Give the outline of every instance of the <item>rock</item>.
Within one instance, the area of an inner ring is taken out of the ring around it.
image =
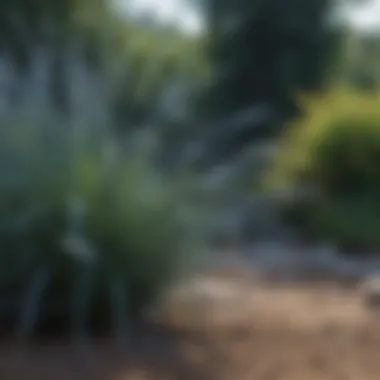
[[[380,276],[372,276],[363,281],[360,288],[363,299],[365,306],[372,309],[375,308],[380,308]]]
[[[208,277],[199,277],[176,286],[166,294],[156,309],[153,318],[157,323],[169,325],[175,329],[188,329],[205,330],[223,328],[233,328],[251,320],[251,304],[249,301],[249,288],[240,281],[231,281]]]

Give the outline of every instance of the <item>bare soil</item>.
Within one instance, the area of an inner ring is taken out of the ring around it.
[[[155,317],[156,329],[147,334],[131,349],[121,350],[104,341],[94,343],[87,354],[79,353],[71,346],[63,343],[34,345],[23,349],[5,344],[0,348],[0,380],[80,380],[88,379],[111,380],[331,380],[380,380],[380,312],[366,308],[361,294],[353,287],[349,288],[333,282],[300,284],[280,283],[264,283],[248,279],[236,273],[232,277],[226,274],[209,276],[201,281],[221,281],[226,284],[221,296],[213,295],[190,295],[181,292],[166,301],[165,305]]]

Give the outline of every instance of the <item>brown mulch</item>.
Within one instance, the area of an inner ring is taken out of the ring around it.
[[[333,284],[276,284],[272,286],[244,283],[244,294],[234,300],[218,304],[212,301],[196,302],[172,302],[156,321],[161,326],[141,336],[132,349],[117,349],[105,341],[95,341],[88,352],[79,352],[68,344],[35,344],[23,349],[3,343],[0,350],[0,380],[83,380],[87,379],[112,380],[297,380],[380,380],[380,325],[377,312],[364,307],[360,294],[353,289],[345,289]]]

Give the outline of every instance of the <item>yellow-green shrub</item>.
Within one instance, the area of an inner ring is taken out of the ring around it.
[[[317,236],[331,240],[342,245],[351,245],[369,248],[380,247],[380,95],[374,94],[368,95],[351,92],[342,89],[329,92],[315,98],[301,98],[306,113],[292,125],[288,126],[281,142],[280,150],[274,161],[272,169],[268,176],[266,185],[276,189],[287,189],[307,185],[313,193],[305,199],[294,199],[285,205],[304,227]]]

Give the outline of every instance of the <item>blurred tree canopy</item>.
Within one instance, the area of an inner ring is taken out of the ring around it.
[[[112,25],[112,21],[115,17],[110,0],[64,0],[60,1],[46,0],[33,1],[29,0],[1,0],[0,31],[0,49],[2,64],[7,61],[9,74],[16,78],[18,84],[13,86],[12,94],[13,104],[18,104],[24,90],[23,83],[27,83],[31,76],[35,76],[38,70],[47,71],[49,78],[49,86],[51,93],[51,102],[57,110],[67,114],[69,109],[69,103],[67,91],[67,73],[76,53],[80,51],[80,59],[87,68],[100,68],[102,59],[100,45],[107,46],[106,42],[108,35],[104,33],[106,25]]]
[[[47,44],[53,52],[53,84],[56,101],[65,111],[65,73],[67,69],[64,57],[73,45],[77,45],[87,64],[107,72],[107,79],[112,82],[111,102],[117,123],[124,129],[126,125],[138,127],[144,124],[155,124],[164,119],[166,123],[170,114],[172,124],[184,123],[193,124],[193,113],[182,110],[184,104],[190,104],[199,94],[200,114],[207,119],[221,120],[235,115],[240,111],[259,103],[269,104],[278,115],[275,126],[282,125],[283,121],[299,113],[294,100],[297,91],[319,89],[328,75],[327,69],[336,58],[338,36],[327,26],[327,17],[330,13],[333,0],[208,0],[201,4],[205,16],[208,33],[197,37],[185,35],[174,30],[145,24],[131,17],[125,17],[118,13],[111,0],[0,0],[2,8],[0,30],[0,49],[23,74],[28,69],[36,44]],[[179,129],[167,128],[166,135],[178,134]],[[244,135],[243,139],[246,144],[256,134],[254,130],[251,135]],[[223,123],[232,130],[237,123]],[[112,66],[104,70],[105,61]],[[200,126],[201,132],[205,130],[205,123]]]
[[[30,1],[32,0],[1,0],[0,4],[2,11],[0,15],[0,48],[10,54],[10,57],[18,68],[26,68],[29,62],[30,45],[34,43],[54,43],[56,46],[64,43],[67,38],[75,35],[78,39],[80,31],[81,38],[88,40],[86,45],[89,49],[93,43],[94,36],[100,25],[110,21],[111,11],[110,0],[64,0],[60,1],[48,0]]]
[[[250,107],[254,104],[263,102],[272,105],[284,120],[299,113],[293,99],[298,91],[316,90],[321,87],[332,58],[332,53],[336,47],[336,36],[328,25],[327,19],[332,8],[332,0],[208,0],[205,7],[209,26],[208,45],[209,56],[214,73],[208,92],[207,102],[201,101],[205,107],[204,112],[217,116],[231,115],[242,109]]]
[[[101,75],[106,74],[106,79],[109,83],[108,89],[112,88],[108,94],[117,123],[122,126],[144,124],[163,116],[165,92],[182,83],[194,85],[194,79],[202,74],[206,68],[205,61],[201,56],[200,39],[187,36],[172,29],[163,28],[153,25],[148,27],[137,19],[117,12],[116,3],[109,0],[42,0],[38,1],[22,0],[0,0],[2,11],[0,17],[0,52],[9,62],[21,78],[28,75],[30,67],[36,57],[36,48],[47,47],[49,52],[54,102],[67,113],[66,84],[68,65],[73,53],[80,54],[82,62],[91,70],[95,68]]]
[[[184,122],[188,115],[174,117],[181,112],[180,97],[188,95],[182,90],[186,89],[188,94],[194,93],[191,89],[196,87],[207,72],[207,62],[202,48],[204,43],[201,38],[190,36],[171,30],[146,28],[133,21],[125,24],[119,30],[119,58],[122,63],[122,78],[119,88],[119,100],[116,105],[116,114],[120,120],[128,120],[131,124],[139,125],[142,121],[146,123],[157,122],[163,118],[169,122],[165,109],[170,109],[173,116],[173,122],[178,121]]]

